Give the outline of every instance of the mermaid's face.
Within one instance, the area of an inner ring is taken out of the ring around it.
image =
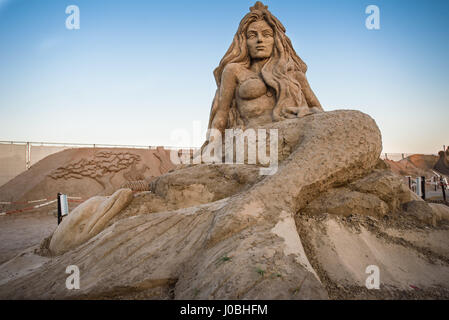
[[[246,38],[247,46],[251,59],[265,59],[270,57],[272,53],[273,49],[274,41],[274,33],[271,27],[267,24],[265,20],[260,20],[251,23],[248,27],[246,34]]]

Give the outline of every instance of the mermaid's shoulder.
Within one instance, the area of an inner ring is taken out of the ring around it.
[[[243,71],[245,70],[245,68],[242,64],[236,63],[228,63],[223,70],[223,73],[230,74],[237,76]]]

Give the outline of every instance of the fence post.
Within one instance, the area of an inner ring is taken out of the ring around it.
[[[30,142],[27,142],[26,147],[26,169],[27,171],[30,167],[31,159],[31,154],[30,156],[31,151],[31,147]]]
[[[422,196],[421,187],[422,187],[421,182],[421,177],[417,177],[415,181],[416,182],[416,186],[415,189],[416,187],[415,193],[419,196],[421,197]]]
[[[60,199],[61,193],[58,193],[57,196],[57,206],[58,210],[57,212],[58,226],[61,222],[62,218],[61,210],[61,206]]]
[[[443,197],[444,202],[446,203],[446,198],[445,187],[443,178],[440,179],[440,184],[442,189]]]
[[[426,198],[426,180],[425,176],[422,176],[421,179],[421,185],[422,195],[422,199],[425,200]]]
[[[25,158],[25,171],[28,170],[28,142],[26,143]]]

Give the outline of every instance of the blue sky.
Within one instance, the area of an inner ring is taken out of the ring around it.
[[[176,145],[170,134],[177,129],[192,131],[192,121],[200,121],[204,131],[207,125],[211,102],[216,88],[212,73],[229,46],[240,21],[255,1],[233,0],[224,1],[50,0],[0,0],[0,140],[38,141],[151,145]],[[344,109],[358,109],[374,117],[382,132],[384,152],[435,153],[449,142],[449,1],[376,0],[364,1],[353,0],[301,1],[273,0],[264,2],[285,26],[297,52],[309,66],[308,79],[325,110]],[[372,3],[380,8],[380,30],[368,30],[365,26],[365,8]],[[65,8],[73,3],[80,8],[80,30],[65,29]],[[197,140],[188,144],[197,146],[202,142]]]

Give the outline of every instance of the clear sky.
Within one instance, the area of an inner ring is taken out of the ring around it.
[[[205,132],[216,85],[212,73],[229,46],[240,21],[255,1],[237,0],[218,1],[56,0],[0,0],[0,140],[155,145],[176,145],[170,134],[177,129],[192,131],[192,122],[200,121]],[[354,0],[266,0],[265,4],[284,25],[296,51],[309,66],[308,78],[312,88],[326,110],[343,109],[358,109],[373,116],[382,131],[384,152],[435,153],[449,142],[449,1],[375,0],[366,1]],[[372,3],[380,8],[380,30],[368,30],[365,26],[365,8]],[[69,30],[65,28],[66,7],[73,4],[80,8],[80,30]],[[192,140],[189,146],[198,146],[202,141]]]

